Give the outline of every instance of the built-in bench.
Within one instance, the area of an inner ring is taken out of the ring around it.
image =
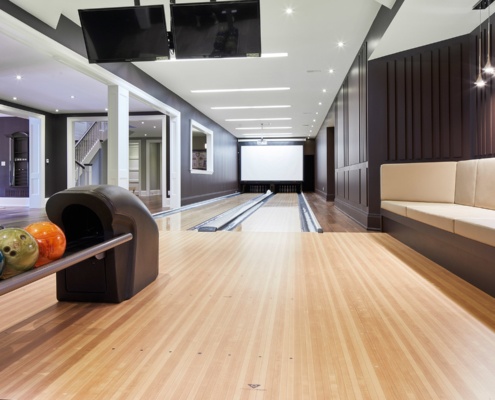
[[[393,236],[494,297],[495,294],[495,158],[454,162],[439,162],[396,164],[384,164],[381,168],[381,194],[382,230]]]

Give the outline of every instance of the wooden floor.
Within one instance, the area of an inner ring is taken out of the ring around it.
[[[495,299],[483,294],[385,234],[379,233],[205,233],[160,231],[160,274],[155,282],[128,301],[118,304],[57,303],[54,297],[54,281],[48,278],[3,296],[0,300],[0,399],[281,399],[490,399],[495,397],[495,356]]]
[[[479,291],[384,233],[353,232],[353,223],[334,211],[336,232],[323,233],[267,232],[200,232],[160,229],[160,272],[157,280],[131,299],[119,304],[64,303],[55,301],[54,275],[0,297],[0,399],[18,400],[49,399],[171,399],[211,400],[250,399],[262,400],[339,399],[495,399],[495,299]]]

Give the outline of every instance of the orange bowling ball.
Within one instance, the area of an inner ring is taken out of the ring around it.
[[[66,238],[64,232],[55,224],[51,222],[37,222],[31,224],[24,229],[33,236],[38,243],[39,251],[39,256],[34,266],[35,267],[39,267],[57,259],[61,258],[65,251],[66,245]]]

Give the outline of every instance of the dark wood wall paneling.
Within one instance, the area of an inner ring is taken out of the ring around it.
[[[464,41],[446,44],[446,47],[434,47],[411,54],[406,54],[375,61],[386,69],[386,76],[387,110],[383,116],[386,120],[386,162],[458,159],[463,158],[463,144],[467,102],[463,100],[464,79],[463,70],[463,59],[469,52]]]
[[[385,163],[443,161],[473,158],[471,142],[474,132],[471,115],[473,111],[474,81],[472,74],[472,49],[468,35],[370,61],[368,70],[369,118],[368,122],[369,144],[369,215],[378,215],[380,211],[380,166]]]
[[[335,131],[334,127],[329,127],[323,126],[317,136],[315,142],[316,142],[315,157],[315,186],[314,190],[328,201],[334,201],[335,197]]]
[[[335,124],[337,145],[335,178],[336,182],[336,192],[335,201],[336,205],[354,219],[363,225],[372,228],[369,224],[368,209],[368,130],[367,103],[368,99],[367,88],[367,44],[365,43],[360,50],[341,89],[338,94],[335,103]]]

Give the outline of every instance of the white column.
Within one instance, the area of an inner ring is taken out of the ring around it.
[[[129,186],[129,91],[119,86],[109,86],[108,93],[108,178],[107,180],[108,184],[122,187],[128,190]]]
[[[29,116],[29,162],[28,166],[29,170],[29,208],[44,208],[45,204],[45,144],[44,117],[43,121],[39,118]]]

